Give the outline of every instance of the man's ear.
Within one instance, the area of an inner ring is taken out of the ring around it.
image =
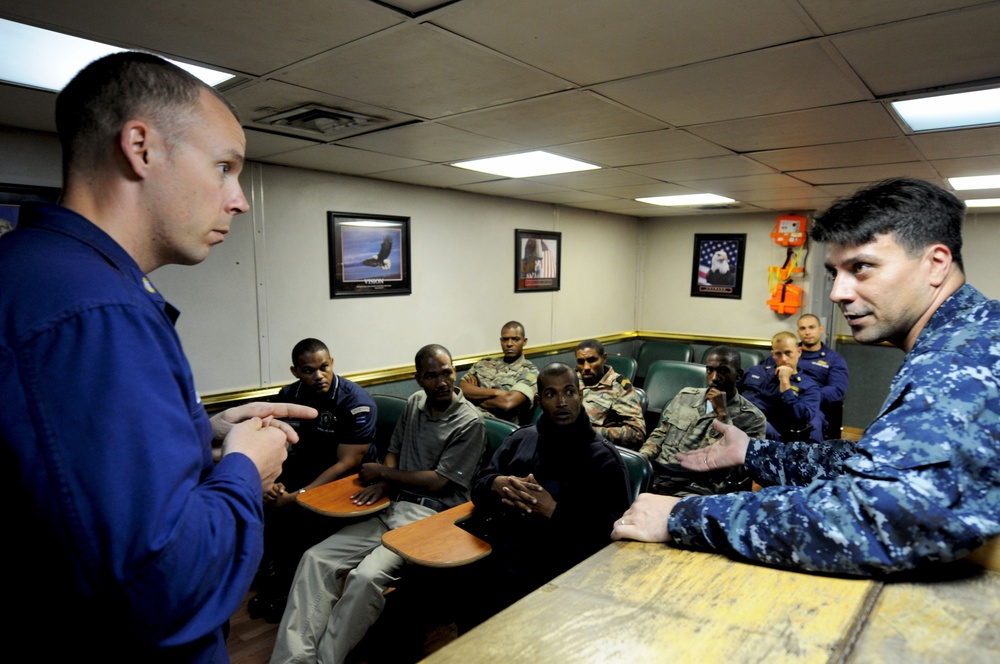
[[[932,287],[939,287],[950,272],[953,262],[953,257],[949,248],[943,244],[935,244],[928,248],[925,258],[928,262],[929,266],[929,282]]]
[[[295,366],[290,366],[290,370],[293,376],[298,379],[299,377],[297,370]]]
[[[143,179],[147,176],[150,166],[150,155],[151,145],[154,140],[153,133],[147,123],[141,120],[134,119],[125,123],[121,130],[119,138],[119,147],[126,162],[136,177]]]

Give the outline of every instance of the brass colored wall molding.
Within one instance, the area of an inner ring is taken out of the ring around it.
[[[675,340],[691,343],[727,344],[770,348],[770,340],[746,338],[686,335],[648,331],[633,331],[596,337],[604,345],[637,339],[660,339]],[[415,369],[411,364],[372,371],[344,375],[345,378],[365,387],[415,378]],[[265,398],[277,394],[283,386],[290,383],[284,383],[275,387],[219,393],[201,396],[204,403],[207,408],[219,404]],[[527,348],[525,354],[531,358],[545,357],[574,350],[581,339]],[[493,353],[453,358],[456,371],[465,371],[482,358],[497,356]]]

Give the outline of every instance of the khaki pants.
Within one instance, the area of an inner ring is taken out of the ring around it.
[[[385,601],[382,593],[399,578],[398,574],[404,563],[403,559],[381,545],[381,538],[384,533],[435,513],[431,508],[407,502],[395,502],[386,510],[363,521],[348,526],[305,552],[298,565],[271,659],[271,664],[281,664],[321,662],[325,664],[342,663],[383,611]],[[346,584],[341,581],[347,572]]]

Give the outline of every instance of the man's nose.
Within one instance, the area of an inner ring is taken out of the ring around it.
[[[247,212],[249,208],[249,204],[244,194],[242,187],[237,183],[235,195],[231,197],[228,203],[227,212],[234,215],[241,214]]]
[[[847,279],[838,275],[834,280],[830,295],[831,301],[838,304],[853,299],[853,290],[848,286]]]

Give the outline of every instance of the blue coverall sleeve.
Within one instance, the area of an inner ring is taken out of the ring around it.
[[[155,647],[189,643],[213,633],[228,619],[247,592],[262,553],[261,481],[255,466],[244,454],[229,454],[215,467],[211,461],[211,426],[194,390],[189,367],[172,326],[153,309],[117,304],[87,308],[44,330],[20,348],[16,361],[36,450],[27,456],[29,481],[37,482],[36,511],[55,525],[75,567],[73,572],[85,594],[119,608],[122,614],[108,619],[129,621],[121,626]]]

